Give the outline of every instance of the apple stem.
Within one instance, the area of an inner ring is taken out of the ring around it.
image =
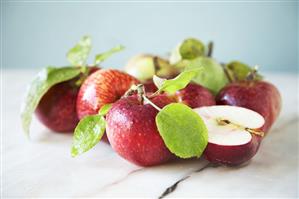
[[[144,86],[143,84],[139,84],[137,85],[132,85],[130,89],[124,94],[124,97],[127,97],[132,95],[137,92],[138,99],[141,104],[145,103],[144,102],[144,101],[149,104],[153,106],[153,107],[159,111],[161,111],[161,108],[160,108],[156,105],[148,98],[146,96]]]
[[[257,75],[258,69],[258,65],[255,65],[255,66],[252,70],[247,76],[246,79],[247,81],[251,81],[255,80],[255,79]]]
[[[207,55],[208,57],[212,57],[213,49],[213,47],[214,45],[212,41],[208,43],[208,51]]]
[[[156,56],[154,56],[153,59],[153,63],[155,71],[155,74],[157,70],[158,71],[161,67],[159,63],[159,58]]]
[[[226,76],[230,84],[231,83],[233,82],[233,78],[230,76],[225,63],[221,63],[221,65]]]
[[[257,135],[263,137],[264,137],[265,133],[262,131],[252,129],[248,128],[245,128],[245,130],[252,134]]]
[[[81,66],[80,68],[82,75],[75,83],[76,86],[80,87],[85,79],[88,77],[89,71],[91,69],[86,66]]]
[[[156,105],[149,99],[144,95],[143,96],[144,101],[145,101],[151,105],[156,109],[159,111],[163,110]]]

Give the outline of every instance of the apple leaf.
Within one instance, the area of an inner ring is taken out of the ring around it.
[[[93,147],[99,142],[103,135],[105,131],[106,126],[106,122],[104,116],[100,115],[90,115],[92,116],[87,116],[85,117],[81,120],[80,121],[75,129],[74,133],[72,146],[71,151],[71,155],[74,157],[83,153],[87,151]]]
[[[172,94],[179,90],[180,90],[186,87],[191,81],[191,80],[201,72],[201,68],[195,68],[197,69],[186,70],[181,73],[176,77],[174,79],[170,79],[168,80],[154,76],[153,80],[155,84],[158,88],[158,92],[164,91],[170,94]]]
[[[105,116],[111,108],[112,106],[111,102],[110,104],[106,104],[101,107],[101,109],[100,109],[98,114],[102,116]]]
[[[219,90],[225,86],[228,82],[227,76],[226,75],[221,65],[215,60],[211,58],[207,57],[200,57],[193,60],[185,60],[184,64],[186,65],[185,70],[189,70],[199,68],[203,68],[203,72],[196,75],[193,79],[194,82],[203,86],[207,88],[215,94],[217,94]]]
[[[194,38],[189,38],[185,40],[184,40],[179,49],[180,54],[183,60],[184,59],[193,59],[197,57],[204,56],[205,54],[205,48],[204,44],[200,41]]]
[[[36,77],[34,79],[29,86],[26,94],[24,103],[22,104],[21,113],[22,126],[24,131],[28,136],[29,134],[30,126],[32,118],[32,115],[39,103],[39,102],[43,96],[50,88],[56,84],[69,80],[79,75],[80,73],[80,68],[74,67],[63,67],[59,68],[51,67],[47,67],[38,73]]]
[[[241,62],[237,61],[233,61],[225,65],[225,69],[227,73],[228,77],[232,82],[246,80],[247,76],[252,72],[254,71],[254,69],[247,65]],[[261,75],[257,74],[254,76],[254,80],[262,80],[263,78]]]
[[[166,106],[157,114],[156,118],[156,122],[158,130],[165,144],[170,151],[179,157],[183,158],[200,157],[208,143],[208,132],[206,127],[202,119],[189,107],[183,104],[179,103],[173,103]]]
[[[115,53],[119,52],[125,49],[125,47],[121,45],[118,45],[111,49],[106,52],[96,55],[94,63],[96,65],[102,62],[108,58]]]
[[[70,63],[74,66],[85,66],[86,64],[86,62],[92,47],[91,44],[91,39],[89,36],[85,36],[81,38],[81,40],[72,48],[71,48],[67,54],[67,58]]]
[[[161,78],[156,75],[153,76],[153,81],[155,85],[157,88],[161,88],[166,80],[168,79],[164,78]]]

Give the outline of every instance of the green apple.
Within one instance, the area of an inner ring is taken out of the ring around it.
[[[134,57],[129,60],[125,67],[125,71],[129,74],[133,76],[143,82],[144,82],[151,79],[155,75],[165,78],[169,78],[173,77],[178,74],[178,71],[166,60],[160,57],[147,54],[142,54]]]
[[[201,56],[205,56],[205,46],[201,41],[194,38],[187,38],[179,44],[177,46],[172,52],[170,57],[169,59],[171,64],[176,64],[183,60],[191,60]]]
[[[183,60],[180,64],[181,66],[185,66],[185,70],[197,68],[199,67],[203,67],[203,72],[196,76],[193,80],[194,82],[203,86],[209,89],[213,94],[217,94],[219,90],[225,86],[228,82],[228,79],[221,65],[214,59],[207,57],[198,57],[198,58],[191,60]]]

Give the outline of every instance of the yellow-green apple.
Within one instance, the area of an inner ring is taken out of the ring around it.
[[[147,82],[145,81],[152,79],[153,75],[157,75],[160,77],[167,78],[171,78],[178,74],[178,71],[171,65],[170,65],[168,61],[160,57],[152,55],[146,54],[143,54],[135,56],[129,60],[125,67],[125,71],[129,74],[135,77],[141,81],[142,82]]]

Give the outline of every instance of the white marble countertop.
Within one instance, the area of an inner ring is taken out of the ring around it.
[[[1,154],[3,197],[114,197],[142,197],[159,198],[166,189],[183,179],[172,192],[165,197],[256,197],[298,197],[298,74],[265,74],[266,78],[278,87],[282,94],[283,104],[281,115],[269,134],[264,140],[257,155],[248,164],[241,167],[204,167],[208,164],[204,159],[196,160],[180,161],[164,165],[147,168],[138,167],[122,159],[106,143],[101,143],[87,153],[77,158],[72,158],[69,153],[73,135],[52,133],[34,119],[31,130],[32,136],[30,141],[24,136],[21,130],[19,112],[23,94],[27,84],[37,71],[6,70],[2,72],[2,101]]]

